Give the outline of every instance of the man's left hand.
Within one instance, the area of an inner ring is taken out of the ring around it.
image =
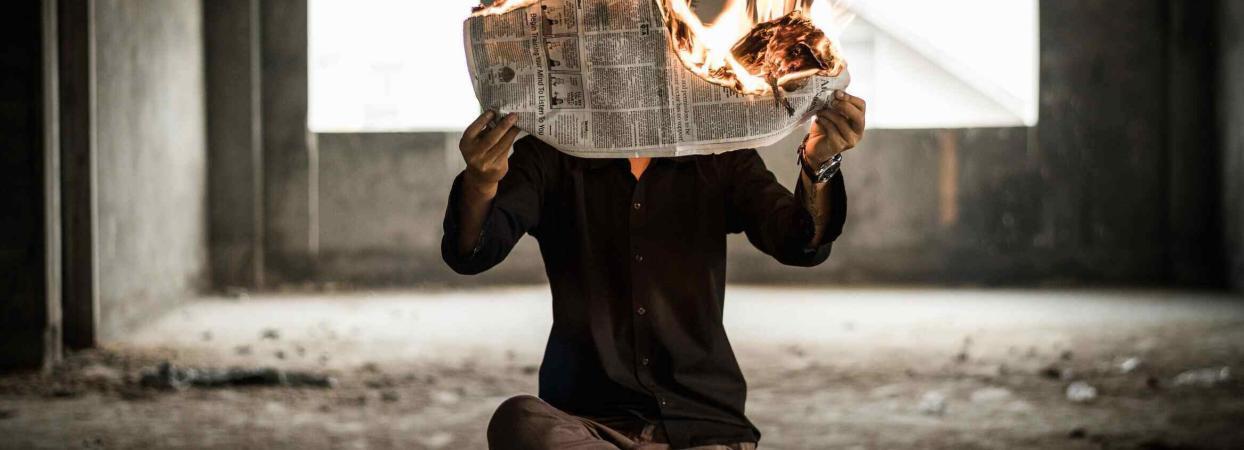
[[[805,162],[812,167],[818,167],[835,155],[855,147],[864,134],[866,104],[864,100],[839,90],[835,94],[829,106],[819,111],[809,133],[804,154]]]

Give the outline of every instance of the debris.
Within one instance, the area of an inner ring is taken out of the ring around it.
[[[460,396],[454,392],[443,390],[439,390],[432,393],[432,399],[438,403],[445,404],[454,404],[460,402]]]
[[[1156,390],[1161,388],[1161,382],[1159,378],[1151,375],[1146,378],[1146,385],[1149,389]]]
[[[1173,386],[1184,386],[1195,385],[1208,387],[1226,381],[1230,378],[1230,368],[1225,366],[1220,368],[1205,368],[1185,371],[1175,376],[1172,382]]]
[[[440,448],[448,446],[454,439],[450,433],[444,432],[437,432],[419,440],[426,448]]]
[[[1133,372],[1141,366],[1142,362],[1139,358],[1135,357],[1128,357],[1122,361],[1119,365],[1119,369],[1121,373],[1127,374]]]
[[[80,375],[84,380],[90,383],[107,386],[116,386],[124,383],[124,378],[121,372],[114,368],[98,364],[92,364],[85,367],[81,370]]]
[[[971,336],[965,336],[962,342],[960,350],[955,357],[955,361],[959,363],[967,362],[969,358],[970,352],[970,348],[973,342]]]
[[[225,291],[225,295],[230,298],[235,299],[246,299],[248,296],[248,290],[243,288],[237,287],[228,287]]]
[[[55,398],[74,398],[79,396],[83,393],[80,390],[62,386],[60,386],[55,388],[48,392],[48,396]]]
[[[1067,399],[1073,402],[1080,403],[1090,402],[1096,398],[1098,393],[1096,388],[1084,381],[1077,381],[1070,384],[1066,389],[1066,395]]]
[[[162,362],[156,370],[149,370],[144,372],[141,379],[141,384],[146,387],[181,390],[191,387],[261,386],[279,386],[332,388],[336,386],[336,380],[332,377],[306,372],[288,371],[272,368],[250,368],[208,369],[177,367],[168,362]]]
[[[1087,437],[1087,430],[1083,427],[1077,427],[1073,429],[1068,433],[1068,438],[1073,439],[1082,439]]]
[[[272,328],[265,328],[261,334],[261,339],[272,340],[277,340],[281,337],[278,329]]]
[[[1008,399],[1012,396],[1012,392],[1006,388],[996,387],[987,387],[974,391],[970,396],[970,400],[975,403],[994,402]]]
[[[920,412],[927,415],[935,415],[939,416],[945,414],[947,407],[947,401],[945,396],[939,392],[935,391],[931,391],[924,394],[921,398],[917,407]]]
[[[1069,380],[1074,377],[1074,371],[1069,368],[1061,368],[1056,365],[1050,365],[1040,371],[1040,375],[1047,379],[1064,380]]]
[[[385,390],[381,392],[381,399],[386,402],[395,402],[400,400],[400,395],[397,391],[391,390]]]

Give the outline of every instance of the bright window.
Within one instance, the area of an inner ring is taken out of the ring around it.
[[[869,100],[869,123],[872,128],[925,128],[1035,125],[1037,114],[1037,0],[856,0],[850,4],[858,18],[840,38],[853,77],[850,91]],[[462,43],[462,24],[475,0],[310,0],[310,118],[310,128],[315,131],[458,131],[479,112],[467,74]]]
[[[433,131],[460,130],[478,114],[478,106],[468,77],[462,40],[462,24],[476,0],[309,0],[309,126],[314,131]]]

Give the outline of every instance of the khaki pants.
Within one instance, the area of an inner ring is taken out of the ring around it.
[[[670,450],[661,427],[648,424],[639,432],[623,432],[587,418],[570,415],[531,395],[520,395],[508,399],[501,404],[493,415],[488,427],[487,437],[490,450],[537,450],[560,449],[593,450]],[[756,443],[745,442],[727,445],[710,445],[694,447],[690,450],[756,450]]]

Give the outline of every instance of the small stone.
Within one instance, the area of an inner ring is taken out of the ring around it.
[[[270,340],[277,340],[281,337],[278,329],[272,328],[265,328],[261,333],[261,339]]]
[[[249,345],[243,345],[235,347],[235,353],[242,356],[249,355],[253,352]]]
[[[1076,381],[1067,386],[1065,394],[1068,400],[1078,403],[1084,403],[1092,401],[1096,398],[1098,393],[1096,388],[1084,381]]]
[[[974,391],[970,396],[970,400],[975,403],[997,402],[1008,399],[1012,396],[1012,392],[1006,388],[996,387],[987,387]]]
[[[80,373],[83,379],[88,382],[102,385],[113,386],[123,384],[123,374],[117,369],[97,364],[91,364],[82,369]]]
[[[538,366],[532,365],[526,365],[522,367],[522,373],[525,375],[535,375],[538,371]]]
[[[1077,427],[1073,429],[1068,433],[1068,438],[1073,439],[1084,439],[1087,435],[1087,431],[1082,427]]]
[[[935,391],[931,391],[924,394],[917,405],[917,409],[923,414],[941,416],[946,412],[947,406],[947,401],[945,396],[939,392]]]
[[[460,396],[456,393],[450,391],[440,390],[432,393],[432,399],[438,403],[445,404],[454,404],[460,402]]]
[[[1073,352],[1069,350],[1065,350],[1060,353],[1060,359],[1064,361],[1069,361],[1073,359]]]
[[[284,360],[286,356],[285,352],[281,350],[279,350],[274,353],[274,355],[277,359]]]
[[[1040,371],[1039,374],[1045,378],[1055,380],[1069,380],[1074,377],[1074,371],[1069,368],[1061,368],[1056,365],[1050,365]]]
[[[1119,365],[1119,369],[1121,373],[1125,374],[1132,373],[1142,365],[1142,361],[1136,357],[1128,357],[1122,361]]]
[[[1150,375],[1146,379],[1146,386],[1152,390],[1156,390],[1161,388],[1161,381],[1158,377]]]
[[[1172,381],[1172,385],[1177,386],[1199,386],[1206,387],[1213,386],[1222,382],[1227,381],[1230,377],[1230,368],[1225,366],[1220,368],[1209,368],[1190,370],[1178,374]]]
[[[436,432],[419,440],[426,448],[442,448],[447,446],[454,441],[454,436],[446,432]]]

